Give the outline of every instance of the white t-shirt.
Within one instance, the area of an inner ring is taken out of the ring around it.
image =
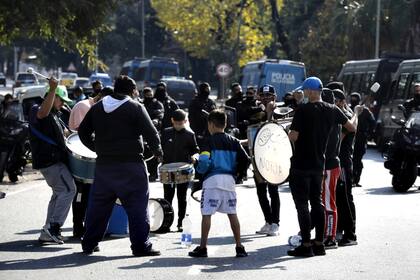
[[[229,174],[216,174],[206,179],[203,183],[203,189],[219,189],[227,191],[235,191],[235,180],[233,176]]]

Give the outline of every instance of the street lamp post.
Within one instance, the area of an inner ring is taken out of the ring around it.
[[[379,54],[380,36],[380,18],[381,4],[381,0],[377,0],[377,7],[376,24],[376,28],[375,45],[375,58],[379,58]]]

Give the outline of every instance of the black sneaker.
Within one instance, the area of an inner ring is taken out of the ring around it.
[[[161,254],[161,252],[157,250],[151,249],[147,251],[133,251],[133,256],[137,257],[152,256],[160,256]]]
[[[313,254],[316,256],[321,256],[326,255],[325,248],[323,244],[318,245],[314,244],[313,243],[312,248]]]
[[[338,242],[338,246],[344,246],[342,247],[347,246],[353,246],[358,244],[359,243],[355,240],[349,239],[344,237]]]
[[[192,257],[208,257],[207,250],[207,248],[202,248],[199,246],[197,246],[194,250],[188,253],[189,256]]]
[[[235,246],[236,253],[236,257],[247,257],[248,255],[248,254],[245,250],[244,246],[240,245],[242,246],[236,247]]]
[[[83,249],[83,253],[87,255],[90,255],[94,252],[99,252],[100,250],[99,246],[95,246],[94,248],[89,250],[87,249]]]
[[[302,257],[313,257],[314,255],[313,249],[312,246],[307,246],[301,245],[291,250],[288,250],[287,253],[289,256]]]
[[[330,238],[329,238],[324,241],[324,245],[325,249],[336,249],[338,248],[337,243],[337,241]]]

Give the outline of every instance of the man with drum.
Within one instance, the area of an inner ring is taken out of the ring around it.
[[[258,200],[265,219],[265,224],[255,233],[264,234],[271,236],[277,236],[279,232],[280,199],[278,191],[278,185],[271,184],[262,178],[258,171],[254,171],[254,179],[257,191]],[[259,113],[259,120],[262,122],[271,121],[273,118],[273,113],[275,108],[276,92],[274,87],[270,85],[264,85],[258,90],[259,106],[264,110]],[[268,198],[269,195],[271,202]]]
[[[143,159],[143,145],[142,140],[144,136],[157,158],[162,156],[158,133],[146,111],[143,105],[131,99],[137,90],[135,81],[126,76],[119,76],[116,80],[114,86],[114,94],[106,97],[91,108],[79,126],[79,136],[83,144],[97,153],[94,184],[92,184],[86,219],[86,229],[82,242],[82,246],[84,254],[91,254],[100,248],[96,247],[103,237],[116,200],[118,197],[127,213],[129,224],[129,230],[132,252],[134,256],[155,256],[161,253],[153,249],[149,237],[150,226],[148,216],[148,201],[149,197],[148,182],[145,165]]]
[[[84,233],[84,223],[87,206],[91,184],[83,182],[75,178],[76,188],[77,186],[77,191],[76,195],[73,200],[72,206],[73,218],[73,237],[77,238],[81,238]],[[90,97],[87,99],[82,100],[75,104],[71,111],[69,121],[69,128],[74,131],[77,131],[82,121],[89,110],[93,105],[104,97],[112,94],[114,90],[110,87],[106,87],[101,90],[101,93],[97,94],[94,98]]]
[[[355,132],[357,125],[357,115],[354,115],[349,121],[339,108],[333,105],[321,101],[321,93],[323,86],[321,80],[316,77],[309,77],[303,83],[302,88],[306,97],[308,97],[309,102],[298,107],[295,113],[292,124],[290,128],[289,138],[295,145],[294,153],[291,159],[291,165],[289,181],[290,187],[297,211],[300,230],[302,238],[302,244],[296,248],[288,251],[288,255],[299,257],[311,257],[315,255],[325,255],[324,240],[324,226],[325,220],[324,209],[321,198],[322,180],[325,163],[325,151],[329,134],[333,126],[339,124],[343,125],[347,130]],[[313,244],[311,242],[311,229],[313,225],[315,227],[316,235]],[[308,207],[308,200],[311,205],[311,213]],[[356,111],[360,111],[357,107]]]
[[[173,127],[171,128],[167,128],[163,131],[161,140],[162,142],[163,156],[162,167],[170,163],[186,163],[195,162],[198,157],[198,153],[199,151],[194,132],[187,128],[186,127],[186,114],[183,110],[179,109],[173,113],[172,121]],[[187,204],[187,193],[189,182],[185,183],[173,184],[164,184],[164,197],[171,205],[175,194],[175,189],[176,189],[178,204],[178,218],[177,227],[179,232],[182,232],[182,222],[185,216]]]
[[[65,87],[58,87],[58,81],[52,77],[49,80],[49,88],[45,98],[40,105],[37,104],[32,107],[29,115],[30,133],[30,142],[34,169],[39,169],[41,173],[52,190],[53,194],[49,202],[46,222],[41,231],[39,242],[54,242],[58,244],[64,244],[61,234],[61,227],[64,223],[66,219],[76,192],[76,187],[72,176],[67,166],[67,157],[64,134],[65,127],[59,117],[59,112],[65,102],[72,102],[68,97]]]

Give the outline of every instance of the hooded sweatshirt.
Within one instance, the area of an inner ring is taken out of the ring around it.
[[[127,96],[121,99],[117,99],[111,96],[106,96],[103,100],[95,104],[89,111],[79,127],[79,136],[83,144],[97,153],[97,163],[134,162],[138,162],[143,160],[143,138],[147,141],[152,151],[156,154],[160,154],[161,149],[158,134],[146,110],[143,105],[133,100]]]

